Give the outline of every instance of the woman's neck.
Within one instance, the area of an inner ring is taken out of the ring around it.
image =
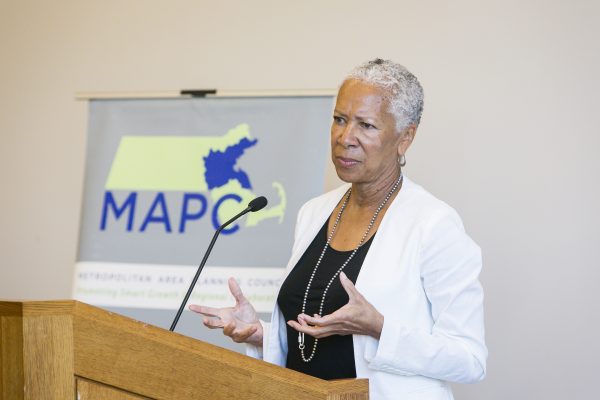
[[[374,182],[362,183],[352,183],[352,193],[349,201],[359,208],[377,208],[392,189],[400,177],[401,171],[399,167],[382,176],[381,178]],[[399,191],[396,188],[396,193]]]

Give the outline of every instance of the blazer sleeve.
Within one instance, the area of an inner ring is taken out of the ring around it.
[[[252,344],[246,343],[245,348],[246,355],[258,359],[263,359],[264,349],[268,344],[269,333],[270,327],[270,322],[262,321],[264,320],[259,320],[262,327],[263,333],[263,346],[257,346]]]
[[[275,302],[272,313],[272,320],[269,322],[260,320],[263,330],[263,346],[257,346],[250,344],[246,344],[245,350],[247,356],[267,361],[281,366],[285,365],[285,358],[287,355],[287,342],[286,325],[275,299]],[[292,255],[298,251],[300,233],[303,226],[304,216],[305,216],[308,203],[305,203],[300,209],[297,216],[294,234],[294,242],[292,251]],[[286,268],[286,274],[293,267],[289,262]]]
[[[486,373],[487,349],[484,340],[483,291],[478,279],[482,264],[480,248],[465,233],[461,220],[453,210],[444,210],[431,218],[424,230],[419,256],[422,285],[429,302],[433,324],[431,331],[420,331],[395,323],[392,318],[386,318],[379,341],[371,339],[371,346],[367,346],[365,354],[369,367],[373,369],[408,376],[420,375],[443,380],[462,383],[472,383],[482,380]]]

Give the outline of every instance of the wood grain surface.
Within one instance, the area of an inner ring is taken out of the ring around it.
[[[258,360],[91,306],[73,301],[55,301],[50,302],[24,302],[16,305],[0,301],[0,327],[2,335],[2,366],[0,370],[3,380],[20,373],[8,373],[6,368],[16,359],[18,364],[18,352],[5,350],[22,348],[22,373],[24,385],[8,385],[7,388],[25,388],[22,398],[14,391],[2,395],[1,399],[74,399],[76,391],[101,400],[109,398],[137,399],[142,398],[161,399],[233,399],[368,400],[368,379],[329,381],[322,380]]]
[[[37,315],[35,316],[23,317],[23,351],[25,395],[24,399],[74,399],[75,392],[73,362],[74,355],[73,346],[72,317],[67,315]]]
[[[23,338],[22,317],[18,314],[7,312],[3,317],[0,311],[0,399],[23,400],[24,375],[23,362]]]
[[[77,396],[77,400],[153,400],[147,397],[144,397],[99,383],[81,378],[76,378]]]

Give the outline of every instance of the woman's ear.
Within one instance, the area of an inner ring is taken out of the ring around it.
[[[417,128],[415,124],[411,124],[400,133],[401,138],[398,147],[398,155],[404,155],[412,143],[416,134],[416,130]]]

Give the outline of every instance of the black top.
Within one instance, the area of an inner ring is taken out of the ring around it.
[[[319,339],[315,355],[311,361],[307,363],[302,360],[298,344],[298,332],[286,324],[287,331],[288,351],[286,367],[310,375],[323,379],[356,378],[352,335],[345,336],[335,335]],[[302,312],[302,304],[306,288],[317,261],[327,241],[327,234],[328,220],[321,229],[282,285],[277,301],[286,322],[290,320],[297,320],[297,316]],[[329,246],[312,282],[307,301],[305,313],[311,316],[319,312],[319,307],[324,289],[335,273],[349,257],[352,251],[338,251]],[[323,309],[323,315],[329,315],[349,302],[349,298],[337,277],[328,290]],[[355,283],[374,236],[361,246],[343,271],[351,281]],[[308,358],[312,352],[314,342],[314,338],[305,333],[305,345],[304,354]]]

